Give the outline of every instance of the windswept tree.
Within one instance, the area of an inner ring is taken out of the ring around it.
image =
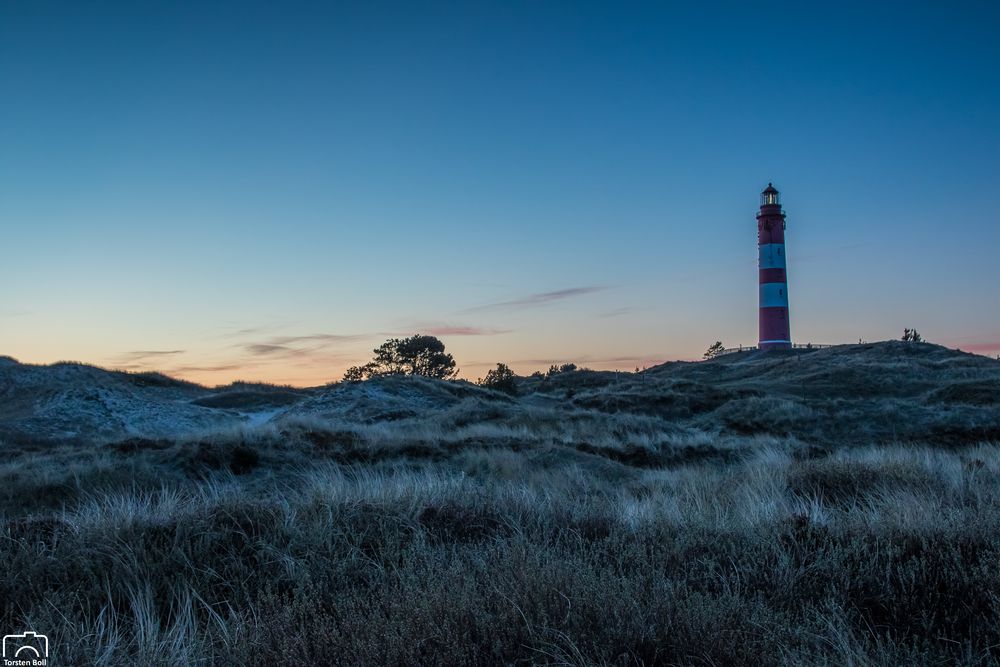
[[[507,393],[513,395],[517,394],[516,376],[512,370],[504,363],[498,363],[496,369],[491,369],[487,372],[486,376],[478,381],[479,385]]]
[[[703,355],[704,359],[710,359],[714,358],[718,356],[724,351],[724,347],[721,341],[717,341],[711,345]]]
[[[417,375],[439,379],[453,379],[457,374],[456,362],[451,354],[445,352],[444,344],[437,337],[426,335],[415,335],[402,339],[392,338],[374,350],[374,358],[365,365],[348,368],[344,376],[344,381],[355,381],[391,375]]]
[[[923,342],[923,339],[916,329],[905,328],[902,340],[908,342],[913,342],[918,343]]]

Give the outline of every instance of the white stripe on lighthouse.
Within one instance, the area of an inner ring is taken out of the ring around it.
[[[788,307],[787,288],[787,283],[764,283],[759,286],[760,303],[758,307]]]
[[[784,269],[786,266],[784,244],[764,244],[759,246],[759,268],[764,269],[779,268]]]

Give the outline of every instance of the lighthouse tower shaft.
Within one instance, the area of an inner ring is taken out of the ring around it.
[[[784,234],[785,228],[785,214],[781,208],[779,192],[770,184],[761,194],[760,210],[757,215],[759,260],[759,348],[763,350],[791,348]]]

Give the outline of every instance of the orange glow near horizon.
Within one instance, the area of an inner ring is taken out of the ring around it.
[[[159,372],[172,377],[210,387],[225,385],[238,381],[257,382],[298,387],[313,387],[339,381],[349,366],[364,363],[368,359],[359,359],[354,362],[312,367],[250,364],[233,368],[226,364],[220,364],[220,368],[179,368],[148,366],[126,369],[130,372]],[[611,371],[632,371],[653,366],[668,360],[693,360],[697,357],[675,359],[643,357],[618,357],[614,359],[599,359],[591,361],[567,358],[539,359],[505,362],[519,375],[526,376],[536,371],[545,371],[553,364],[575,363],[578,367]],[[474,382],[485,375],[497,362],[474,361],[464,362],[458,360],[459,378]],[[115,371],[114,365],[94,364]]]
[[[24,364],[45,365],[67,361],[91,365],[106,369],[130,372],[155,372],[208,387],[224,386],[237,381],[265,383],[298,387],[313,387],[339,381],[348,367],[365,362],[370,358],[363,347],[354,354],[332,354],[319,351],[294,355],[292,359],[255,360],[238,357],[227,358],[205,354],[189,354],[149,353],[142,359],[122,364],[122,357],[110,355],[95,359],[70,355],[58,357],[35,354],[11,357]],[[670,361],[698,361],[702,354],[689,344],[677,347],[679,353],[671,355],[610,355],[601,358],[593,354],[541,356],[503,361],[519,375],[526,376],[536,371],[546,371],[550,365],[573,363],[579,367],[597,370],[630,372]],[[475,381],[496,365],[496,361],[462,360],[469,351],[461,342],[446,341],[446,348],[455,356],[461,379]],[[967,339],[941,341],[948,347],[990,357],[1000,355],[1000,342]]]
[[[123,355],[108,355],[97,358],[75,355],[58,357],[38,354],[10,355],[22,364],[49,365],[61,362],[81,363],[107,369],[134,373],[155,372],[208,387],[224,386],[237,381],[265,383],[298,387],[313,387],[339,381],[349,366],[365,363],[371,358],[362,352],[355,357],[318,354],[290,360],[252,360],[236,357],[230,359],[190,354],[150,354],[144,358],[123,363]],[[599,358],[587,355],[562,355],[549,358],[512,359],[503,361],[519,375],[525,376],[537,371],[545,371],[552,365],[574,363],[579,367],[597,370],[626,371],[653,366],[669,359],[697,359],[694,355],[672,357],[647,355],[618,355]],[[447,345],[447,349],[455,356],[461,379],[474,381],[484,376],[488,370],[496,366],[497,361],[462,360],[462,355]]]
[[[47,364],[65,360],[132,372],[156,372],[211,387],[242,381],[308,387],[339,381],[348,367],[367,362],[381,342],[415,333],[437,334],[456,361],[460,378],[475,381],[501,361],[522,377],[556,364],[573,363],[582,368],[629,372],[671,360],[698,360],[717,336],[705,336],[705,331],[730,331],[721,339],[729,347],[753,344],[753,306],[751,302],[744,313],[721,308],[732,320],[669,320],[650,310],[609,317],[558,309],[485,315],[482,322],[456,321],[409,326],[393,322],[368,322],[367,333],[343,333],[320,323],[307,327],[287,325],[244,327],[218,324],[181,327],[166,335],[158,329],[130,322],[110,331],[104,326],[77,327],[71,337],[58,327],[54,317],[40,317],[29,326],[7,327],[1,352],[24,363]],[[792,327],[795,342],[857,343],[856,325],[809,314],[810,326]],[[933,331],[922,331],[926,339],[953,348],[989,356],[1000,354],[1000,332],[983,331],[978,335],[940,335]],[[872,330],[865,340],[898,339],[894,327],[888,325]],[[29,324],[27,316],[17,319],[17,325]],[[597,312],[615,312],[606,305]]]

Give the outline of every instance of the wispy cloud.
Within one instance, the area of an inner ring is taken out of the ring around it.
[[[293,349],[283,345],[263,344],[250,344],[243,347],[250,354],[256,356],[267,356],[281,354],[294,351]]]
[[[414,325],[410,328],[423,334],[437,336],[488,336],[508,333],[512,330],[477,326],[439,323],[420,323]]]
[[[235,346],[241,349],[246,353],[258,359],[263,358],[270,360],[301,358],[319,358],[328,359],[332,357],[327,349],[334,346],[370,339],[373,334],[341,334],[313,333],[315,334],[273,336],[257,342],[241,343]]]
[[[116,362],[122,366],[131,366],[145,361],[162,359],[177,355],[184,354],[186,350],[138,350],[125,353],[118,357]]]
[[[291,336],[279,336],[270,338],[266,343],[272,345],[288,345],[298,343],[308,342],[328,344],[339,343],[350,343],[371,338],[371,334],[334,334],[318,333],[314,334]]]
[[[636,309],[633,307],[623,307],[615,309],[597,314],[598,318],[612,318],[622,316],[634,312]]]
[[[287,324],[265,324],[226,331],[218,336],[226,339],[237,338],[241,338],[251,336],[256,336],[275,331],[290,326]]]
[[[184,366],[172,367],[164,371],[170,374],[192,372],[217,372],[235,370],[244,368],[244,364],[232,363],[223,364],[200,366]]]
[[[541,306],[579,296],[607,290],[608,286],[581,286],[534,294],[520,298],[473,307],[462,311],[466,313],[486,311],[486,310],[528,308]]]

